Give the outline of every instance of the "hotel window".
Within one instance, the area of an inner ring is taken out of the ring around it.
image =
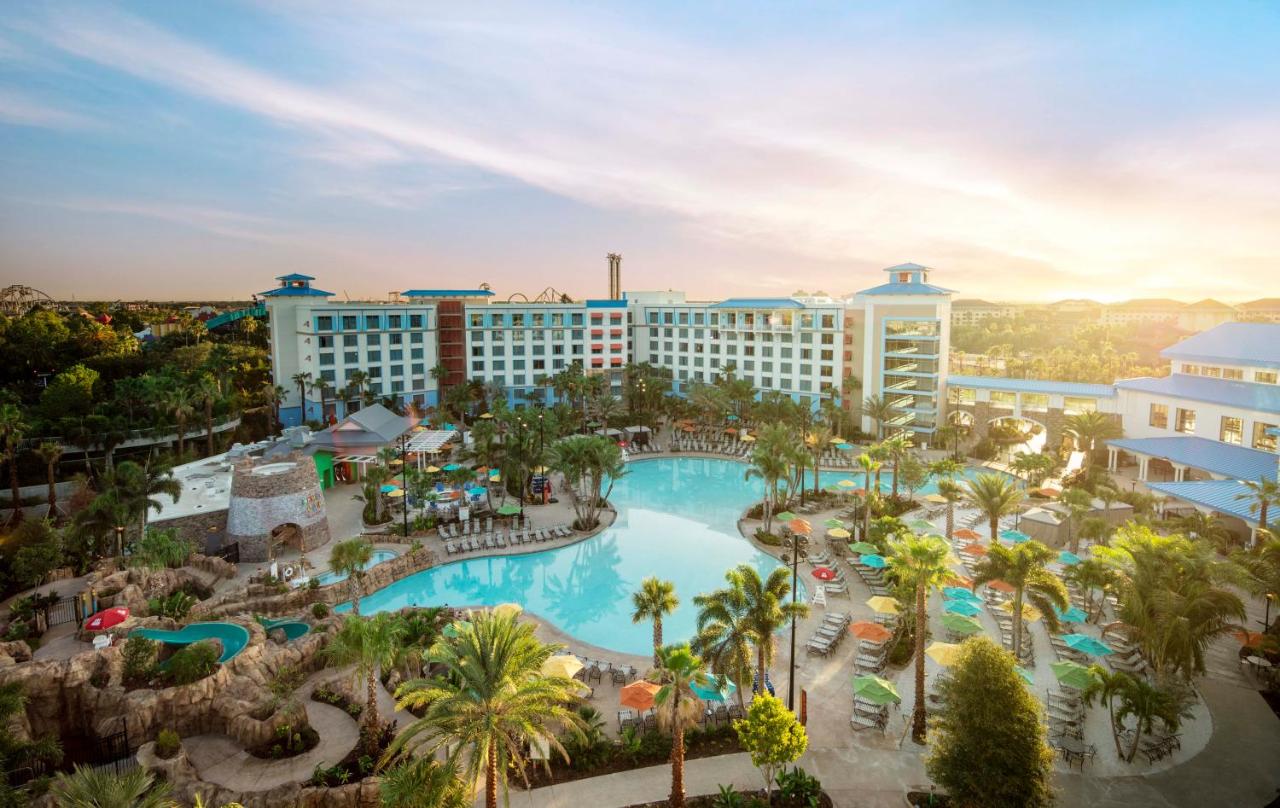
[[[332,349],[334,346],[334,338],[331,336],[320,336],[317,341],[319,349]]]
[[[470,328],[479,328],[483,327],[483,313],[471,313],[469,316]]]
[[[411,359],[424,359],[424,350],[421,348],[411,348],[410,355]]]
[[[1064,398],[1064,414],[1071,415],[1076,414],[1097,412],[1097,400],[1093,398],[1088,398],[1068,396]]]
[[[1226,380],[1233,380],[1242,381],[1244,378],[1244,371],[1241,369],[1224,368],[1222,372],[1222,378]]]
[[[389,357],[391,361],[403,361],[403,349],[393,349],[389,351]]]
[[[472,372],[483,372],[484,368],[484,361],[472,361]]]
[[[409,327],[412,329],[421,329],[424,325],[424,315],[418,314],[409,314]]]
[[[952,386],[948,388],[948,402],[954,404],[974,404],[976,401],[976,390],[971,388]]]
[[[402,329],[402,315],[397,314],[388,315],[388,329]]]
[[[336,376],[334,370],[323,370],[320,375],[322,379],[328,382],[332,383],[336,382]]]
[[[318,330],[327,331],[333,330],[334,320],[333,316],[319,316],[316,321]]]
[[[525,321],[525,315],[522,313],[513,313],[511,316],[512,323],[510,324],[515,328],[520,328],[524,327]]]
[[[402,334],[396,333],[388,335],[389,345],[402,345]]]
[[[1047,411],[1049,402],[1048,394],[1024,393],[1021,396],[1022,406],[1024,410],[1041,412]]]
[[[571,313],[571,325],[580,326],[584,324],[584,318],[582,313]]]
[[[1243,442],[1243,420],[1237,417],[1222,416],[1220,426],[1220,441],[1227,443],[1239,445]]]
[[[1149,425],[1155,428],[1164,429],[1168,429],[1168,404],[1153,403],[1150,405],[1149,420]]]
[[[344,315],[342,318],[342,326],[344,330],[355,330],[357,327],[357,317],[353,315]]]
[[[541,312],[536,312],[532,314],[532,327],[539,328],[545,327],[545,314]]]
[[[420,332],[413,332],[409,334],[410,338],[410,344],[423,344],[423,334]]]
[[[1275,451],[1277,447],[1277,438],[1273,435],[1266,434],[1268,430],[1276,429],[1276,425],[1259,422],[1255,422],[1253,426],[1252,445],[1253,448],[1265,451]]]
[[[334,353],[321,353],[319,356],[319,362],[321,366],[333,365],[334,361]]]
[[[412,365],[412,374],[415,376],[423,376],[425,373],[425,365],[421,363],[416,363]]]
[[[358,351],[344,351],[344,362],[349,365],[358,364],[359,360]]]
[[[1201,369],[1201,374],[1207,377],[1220,378],[1222,375],[1222,370],[1220,367],[1212,366],[1206,366]]]
[[[366,328],[372,330],[377,330],[381,329],[381,315],[367,315],[365,319],[366,323]]]
[[[1199,375],[1200,371],[1200,367],[1198,365],[1185,363],[1181,365],[1181,372],[1185,374],[1194,375]]]
[[[369,350],[366,355],[367,357],[367,361],[371,363],[381,362],[381,350]]]
[[[990,402],[992,407],[1006,408],[1011,409],[1016,405],[1017,393],[1006,391],[991,391],[990,396]]]
[[[390,371],[392,376],[402,377],[404,374],[403,369],[403,365],[392,365]]]
[[[381,346],[381,335],[377,334],[365,334],[365,344],[371,346]]]
[[[1255,371],[1254,376],[1254,381],[1258,383],[1269,384],[1277,384],[1278,380],[1278,374],[1274,371]]]
[[[1175,432],[1194,434],[1196,425],[1196,411],[1182,408],[1176,408]]]

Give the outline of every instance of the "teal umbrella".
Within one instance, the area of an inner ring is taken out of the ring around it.
[[[848,451],[854,448],[852,444],[841,442],[843,443],[836,444],[836,448],[843,451]]]
[[[1071,607],[1064,611],[1060,610],[1055,606],[1054,610],[1059,620],[1065,623],[1081,623],[1086,622],[1087,617],[1083,611],[1076,607]]]
[[[482,487],[477,486],[466,490],[470,496],[477,497],[482,496],[486,493],[486,489]]]
[[[739,416],[734,414],[730,414],[726,416],[726,420],[731,421],[735,421],[739,420]]]
[[[875,569],[884,569],[887,565],[887,560],[878,554],[863,554],[858,561],[863,565]]]
[[[830,518],[824,521],[824,526],[828,528],[845,528],[846,526],[844,522],[837,518]]]
[[[442,467],[443,471],[450,472],[456,471],[462,468],[460,464],[454,463],[449,463]]]
[[[1014,543],[1024,543],[1030,540],[1030,536],[1019,531],[1010,529],[999,532],[999,537]]]
[[[983,602],[981,598],[968,589],[961,587],[952,586],[943,589],[943,594],[945,598],[956,600],[961,600],[979,604]]]
[[[854,677],[853,682],[854,695],[865,700],[877,705],[886,705],[890,703],[901,703],[901,698],[893,683],[874,675],[867,674]]]
[[[1019,676],[1023,679],[1026,684],[1034,686],[1034,678],[1031,672],[1020,666],[1015,666],[1015,670]]]
[[[1088,635],[1077,633],[1073,634],[1061,635],[1065,643],[1072,649],[1095,656],[1105,656],[1113,653],[1113,649],[1106,644]]]
[[[859,554],[874,554],[879,552],[879,548],[867,542],[859,541],[848,545],[848,548],[851,552]]]
[[[972,617],[981,613],[982,609],[973,602],[965,600],[944,600],[944,609],[948,614],[962,615],[968,617]]]
[[[695,695],[705,701],[726,702],[736,691],[736,684],[724,677],[710,677],[705,687],[695,683],[690,686]]]
[[[942,624],[948,631],[966,636],[982,632],[983,628],[978,622],[971,617],[967,617],[960,614],[947,614],[942,617]]]
[[[1077,555],[1068,551],[1064,550],[1059,554],[1059,561],[1065,565],[1072,566],[1081,563],[1082,559]]]

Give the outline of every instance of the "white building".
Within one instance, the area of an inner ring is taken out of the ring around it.
[[[979,299],[963,299],[953,301],[951,305],[951,321],[953,326],[970,326],[979,324],[985,320],[993,318],[1012,318],[1017,312],[1016,307],[1011,304],[995,303]]]

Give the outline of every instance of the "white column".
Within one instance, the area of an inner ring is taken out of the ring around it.
[[[1147,481],[1148,477],[1148,468],[1149,458],[1145,456],[1138,456],[1139,464],[1138,481]]]
[[[1186,471],[1188,467],[1185,465],[1177,464],[1173,464],[1174,470],[1174,480],[1180,482],[1185,480]]]
[[[1113,472],[1117,471],[1118,465],[1118,450],[1112,447],[1108,447],[1108,465],[1107,467],[1109,471]]]

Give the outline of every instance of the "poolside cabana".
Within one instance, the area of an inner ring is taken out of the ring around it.
[[[314,435],[308,447],[308,452],[329,454],[333,467],[345,467],[350,480],[360,479],[366,466],[378,463],[377,456],[379,450],[390,447],[398,448],[401,436],[411,431],[417,422],[413,417],[398,415],[379,404],[373,404],[349,415],[336,424]]]

